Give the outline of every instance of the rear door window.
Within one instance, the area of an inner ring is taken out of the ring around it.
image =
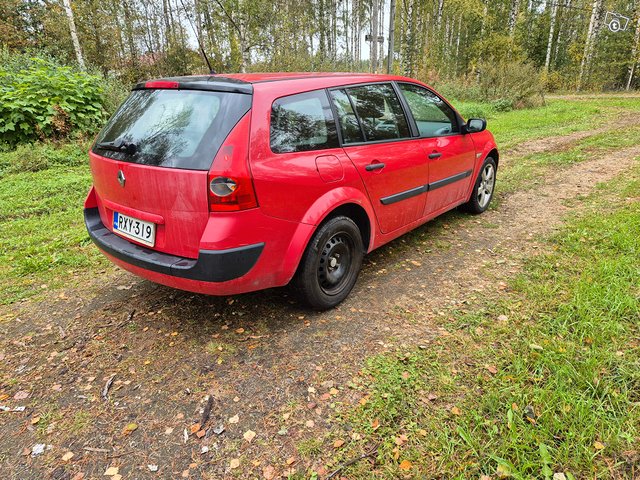
[[[329,102],[325,90],[320,90],[288,96],[278,99],[272,104],[270,134],[270,140],[271,148],[274,153],[284,153],[317,150],[335,148],[339,146],[336,128]]]
[[[223,92],[157,89],[134,90],[101,132],[92,150],[97,154],[122,161],[164,167],[198,170],[208,170],[218,150],[226,137],[244,114],[251,108],[251,95]]]
[[[444,101],[434,93],[425,88],[413,84],[403,83],[397,84],[405,98],[417,125],[418,130],[421,137],[435,137],[459,132],[456,114]]]
[[[365,141],[377,141],[407,138],[411,136],[407,120],[399,100],[391,84],[372,84],[348,88],[346,91],[351,99],[365,136]]]
[[[354,143],[363,142],[364,140],[363,132],[350,100],[345,90],[343,89],[331,91],[331,95],[337,114],[343,142],[346,143]]]

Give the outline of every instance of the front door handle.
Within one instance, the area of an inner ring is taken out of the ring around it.
[[[379,170],[385,167],[385,164],[383,163],[374,163],[367,165],[365,168],[366,171],[372,171]]]
[[[430,159],[436,159],[441,157],[442,155],[442,153],[438,152],[434,152],[428,155],[429,160]]]

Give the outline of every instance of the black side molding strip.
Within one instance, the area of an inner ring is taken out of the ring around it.
[[[473,173],[472,170],[469,170],[422,186],[417,187],[395,194],[381,198],[380,201],[383,205],[389,205],[403,200],[408,199],[426,192],[440,188],[450,184],[464,179],[468,177]]]
[[[380,199],[380,202],[384,205],[389,205],[419,195],[428,191],[428,185],[424,185],[409,190],[388,196]]]
[[[429,191],[437,189],[458,181],[459,181],[468,177],[472,174],[472,170],[467,170],[469,171],[464,172],[433,182],[428,185],[428,189]]]
[[[106,228],[100,218],[98,208],[89,208],[84,210],[84,219],[87,230],[92,241],[104,252],[129,264],[148,270],[164,274],[187,279],[209,282],[222,282],[231,280],[241,277],[250,271],[256,263],[261,254],[264,247],[264,243],[249,245],[236,248],[221,250],[201,250],[197,259],[185,258],[159,252],[135,244],[113,233]]]

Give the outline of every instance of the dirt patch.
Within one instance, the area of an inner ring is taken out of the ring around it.
[[[593,129],[575,132],[565,135],[546,137],[521,143],[505,150],[501,152],[501,156],[508,162],[517,158],[546,152],[557,151],[561,151],[569,148],[579,141],[592,136],[604,133],[613,129],[623,126],[636,124],[637,118],[637,113],[624,113],[616,117],[615,121],[608,122],[603,126]]]
[[[427,345],[443,333],[429,319],[481,296],[501,291],[507,278],[519,270],[521,262],[541,247],[540,239],[561,225],[563,215],[573,208],[566,201],[592,192],[597,183],[607,181],[632,166],[640,152],[637,146],[563,169],[552,170],[532,188],[502,198],[498,207],[477,218],[451,212],[368,256],[362,276],[350,298],[336,310],[315,314],[299,308],[285,288],[230,298],[207,297],[171,290],[120,272],[88,280],[84,289],[52,292],[50,300],[39,303],[26,302],[0,310],[1,404],[11,408],[25,406],[25,411],[0,413],[0,470],[2,478],[38,479],[43,478],[70,479],[80,471],[88,478],[101,478],[107,467],[117,467],[124,478],[222,478],[262,476],[264,468],[272,467],[278,475],[311,467],[332,428],[331,412],[336,403],[357,402],[358,396],[349,386],[366,356],[400,345]],[[547,139],[525,145],[517,154],[560,146]],[[201,423],[207,395],[214,397],[210,417],[192,433],[191,426]],[[44,443],[44,453],[32,456],[32,446]],[[101,395],[106,383],[115,374],[106,399]],[[67,451],[75,454],[69,461],[62,460]],[[557,141],[576,141],[576,134]]]

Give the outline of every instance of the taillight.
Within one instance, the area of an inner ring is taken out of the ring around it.
[[[246,114],[237,124],[227,138],[214,159],[208,178],[209,209],[213,212],[219,212],[238,211],[257,207],[258,205],[249,167],[249,137],[250,115]]]

